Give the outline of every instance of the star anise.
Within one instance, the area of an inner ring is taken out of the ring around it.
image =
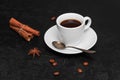
[[[40,56],[41,51],[37,48],[36,47],[34,48],[29,50],[28,55],[33,55],[33,59],[35,56],[35,55]]]

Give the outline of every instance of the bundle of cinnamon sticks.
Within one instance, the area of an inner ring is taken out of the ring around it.
[[[14,30],[15,31],[27,41],[29,41],[35,36],[40,36],[40,32],[39,31],[32,28],[31,27],[20,22],[14,18],[11,18],[9,22],[10,24],[10,28]]]

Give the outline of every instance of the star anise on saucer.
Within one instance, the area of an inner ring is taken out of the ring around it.
[[[37,48],[35,46],[34,48],[29,50],[28,55],[33,55],[33,59],[35,56],[35,55],[40,56],[41,51]]]

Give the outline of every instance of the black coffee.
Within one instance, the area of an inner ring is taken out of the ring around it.
[[[81,22],[77,20],[73,19],[68,19],[63,21],[62,20],[61,25],[68,28],[72,28],[77,27],[81,25]]]

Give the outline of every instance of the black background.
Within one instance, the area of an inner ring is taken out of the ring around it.
[[[120,31],[119,29],[120,25],[120,19],[119,21],[120,15],[120,4],[119,0],[103,0],[105,1],[99,0],[66,0],[0,0],[0,80],[120,80],[120,47],[120,35],[119,37]],[[84,16],[88,16],[92,18],[92,23],[91,27],[95,30],[98,36],[98,40],[96,44],[92,49],[96,50],[97,52],[96,54],[92,55],[83,54],[71,55],[65,55],[55,52],[47,47],[43,39],[45,31],[52,26],[56,24],[55,21],[51,21],[51,17],[54,16],[58,17],[57,16],[61,14],[68,12],[75,12],[83,15]],[[29,42],[26,41],[22,38],[15,32],[9,28],[9,20],[12,16],[23,23],[27,24],[40,31],[41,32],[41,36],[40,37],[36,37],[32,40]],[[27,54],[29,50],[30,49],[34,47],[38,47],[42,52],[39,58],[36,56],[33,60],[32,56],[28,56]],[[49,60],[51,58],[55,58],[58,63],[58,66],[54,67],[50,65]],[[81,64],[85,61],[89,61],[89,66],[85,67]],[[77,68],[79,67],[83,69],[83,73],[79,74],[78,72],[77,74]],[[60,71],[60,75],[58,76],[54,76],[53,73],[55,71]]]

